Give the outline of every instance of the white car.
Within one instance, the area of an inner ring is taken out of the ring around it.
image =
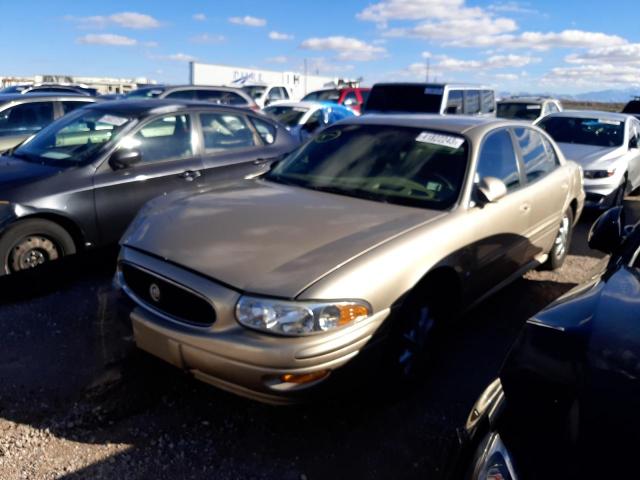
[[[280,85],[271,85],[263,83],[258,83],[250,84],[244,83],[241,88],[252,97],[253,100],[257,103],[260,108],[263,108],[275,102],[288,100],[292,98],[292,91],[287,87]]]
[[[542,118],[549,114],[564,111],[560,101],[552,98],[542,97],[520,96],[522,97],[512,97],[503,99],[497,102],[497,117],[514,120],[520,120],[533,122]]]
[[[263,109],[264,113],[275,119],[284,125],[294,137],[300,139],[301,143],[305,141],[312,135],[323,128],[345,118],[352,117],[356,115],[354,111],[347,107],[330,102],[323,102],[304,101],[300,102],[278,102],[270,105]]]
[[[580,164],[584,172],[584,189],[587,195],[586,207],[605,208],[621,204],[625,195],[637,189],[640,185],[640,121],[631,115],[598,111],[567,111],[548,115],[535,123],[547,132],[556,142],[567,159],[572,160]]]

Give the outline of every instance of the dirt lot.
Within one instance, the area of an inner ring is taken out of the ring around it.
[[[396,401],[383,400],[375,393],[356,395],[347,391],[341,398],[301,407],[271,407],[240,399],[202,384],[134,349],[128,325],[116,311],[111,281],[115,252],[100,252],[78,259],[65,267],[32,277],[0,279],[0,479],[106,478],[133,479],[163,478],[184,479],[268,478],[291,479],[348,478],[441,478],[443,465],[456,444],[455,429],[464,423],[467,412],[485,385],[496,375],[504,356],[525,320],[590,274],[603,257],[589,250],[584,239],[594,216],[586,216],[577,228],[570,257],[561,271],[554,273],[531,272],[471,312],[439,354],[437,367],[416,391]]]

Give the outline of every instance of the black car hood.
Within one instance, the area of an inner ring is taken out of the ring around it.
[[[47,178],[58,174],[65,170],[65,167],[46,165],[38,163],[25,161],[11,156],[0,156],[0,194],[10,187],[13,188],[31,182]]]

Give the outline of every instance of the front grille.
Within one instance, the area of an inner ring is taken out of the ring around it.
[[[185,288],[179,286],[160,277],[126,263],[122,263],[120,267],[125,286],[139,299],[151,307],[171,317],[181,321],[203,326],[211,325],[216,320],[216,313],[213,305],[203,298]]]

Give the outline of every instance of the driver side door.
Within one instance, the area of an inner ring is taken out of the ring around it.
[[[197,149],[198,141],[193,129],[191,115],[182,113],[161,116],[150,119],[120,142],[120,148],[134,148],[141,153],[141,161],[127,168],[115,169],[105,160],[94,176],[94,187],[97,222],[103,244],[116,243],[140,208],[148,201],[156,197],[178,190],[195,192],[204,182],[204,169]]]

